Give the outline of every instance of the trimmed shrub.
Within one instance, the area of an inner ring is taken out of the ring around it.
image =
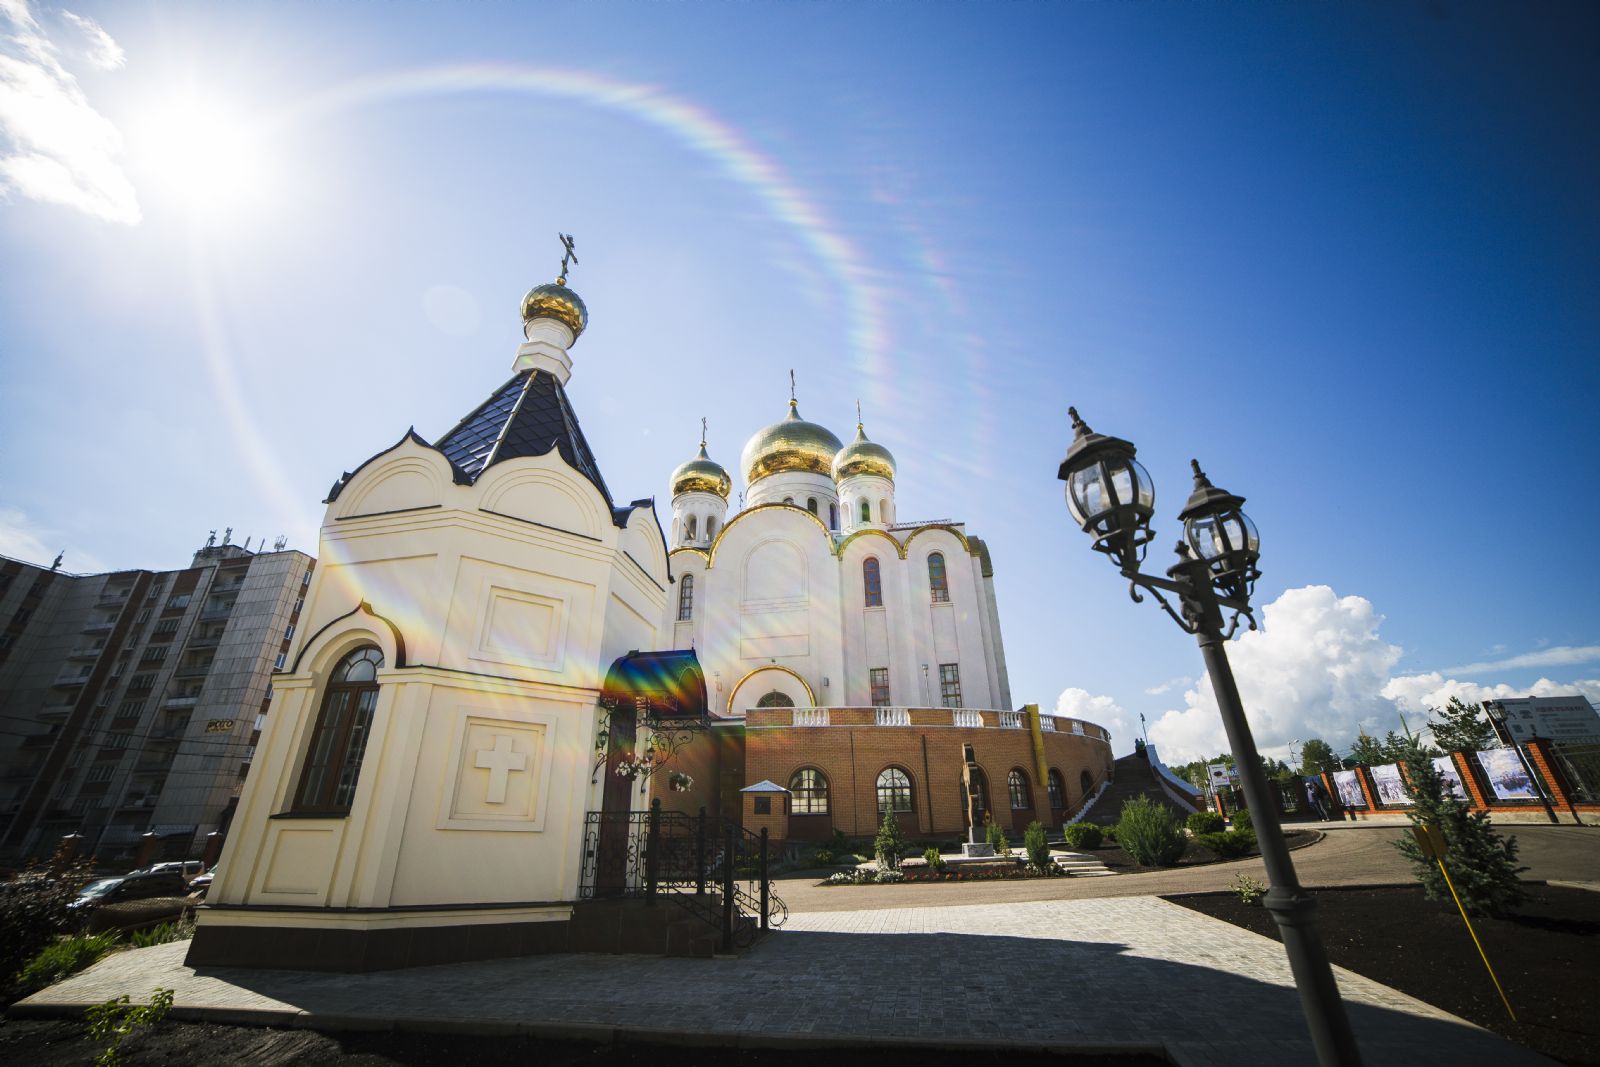
[[[1250,811],[1246,808],[1239,808],[1231,815],[1232,829],[1236,831],[1253,831],[1253,821]]]
[[[905,839],[901,832],[892,807],[884,813],[883,819],[874,842],[874,848],[879,870],[892,870],[898,868],[899,862],[907,847]]]
[[[1255,846],[1256,840],[1252,831],[1230,831],[1200,834],[1195,837],[1196,842],[1209,850],[1222,859],[1233,859],[1246,855]]]
[[[996,853],[1002,855],[1009,852],[1009,842],[1003,829],[993,820],[992,816],[986,816],[985,833],[986,841],[993,847]]]
[[[1024,835],[1024,848],[1026,852],[1028,864],[1037,870],[1043,871],[1050,866],[1050,852],[1045,831],[1041,823],[1036,820],[1028,825]]]
[[[64,937],[45,947],[16,975],[15,988],[24,995],[40,990],[86,968],[111,951],[118,941],[118,934],[108,931],[96,935]]]
[[[939,848],[930,845],[923,853],[923,857],[926,862],[928,867],[933,870],[942,870],[946,865]]]
[[[835,862],[835,856],[833,851],[825,847],[815,849],[812,858],[813,863],[818,866],[832,866]]]
[[[1186,824],[1187,829],[1197,837],[1203,834],[1219,833],[1227,829],[1223,816],[1216,812],[1207,810],[1194,812],[1187,817]]]
[[[1187,839],[1175,815],[1168,808],[1141,795],[1125,803],[1117,827],[1117,839],[1122,848],[1142,866],[1160,867],[1171,866],[1181,857],[1187,845]]]
[[[1101,827],[1090,823],[1077,823],[1065,826],[1063,833],[1066,843],[1074,849],[1094,849],[1100,847],[1105,836]]]

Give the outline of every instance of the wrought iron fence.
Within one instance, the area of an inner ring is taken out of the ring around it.
[[[1551,743],[1551,748],[1555,752],[1560,768],[1564,772],[1575,800],[1585,803],[1600,803],[1600,744]]]

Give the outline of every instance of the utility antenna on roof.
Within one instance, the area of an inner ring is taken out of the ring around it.
[[[578,260],[575,254],[574,241],[572,235],[557,233],[565,250],[556,284],[565,285],[567,281],[568,265],[569,261],[574,265],[578,264]]]
[[[273,548],[274,553],[283,551],[287,543],[287,539],[286,535],[281,535],[274,541]]]

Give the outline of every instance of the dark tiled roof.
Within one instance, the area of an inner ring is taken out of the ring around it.
[[[609,504],[612,498],[563,389],[554,377],[543,371],[523,371],[508,381],[440,440],[435,447],[471,482],[475,482],[490,465],[510,459],[547,454],[554,447],[566,463],[591,481]]]

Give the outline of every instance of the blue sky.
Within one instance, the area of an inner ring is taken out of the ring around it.
[[[1384,729],[1447,693],[1583,691],[1600,698],[1596,570],[1580,562],[1595,528],[1600,317],[1600,97],[1592,67],[1600,19],[1583,5],[681,4],[71,4],[0,0],[0,265],[0,552],[82,569],[180,566],[213,526],[314,551],[320,500],[334,477],[415,427],[435,439],[505,377],[519,336],[518,299],[558,263],[557,229],[576,234],[592,326],[574,349],[573,401],[618,497],[657,495],[709,416],[711,454],[733,467],[746,436],[782,414],[794,366],[803,413],[847,437],[859,397],[870,434],[897,454],[901,516],[963,519],[992,546],[1014,697],[1100,717],[1127,748],[1141,712],[1171,757],[1221,747],[1193,644],[1150,605],[1138,606],[1068,521],[1056,477],[1072,402],[1096,429],[1134,440],[1158,487],[1157,564],[1165,567],[1192,455],[1248,505],[1263,534],[1268,631],[1238,646],[1241,677],[1263,746]]]

